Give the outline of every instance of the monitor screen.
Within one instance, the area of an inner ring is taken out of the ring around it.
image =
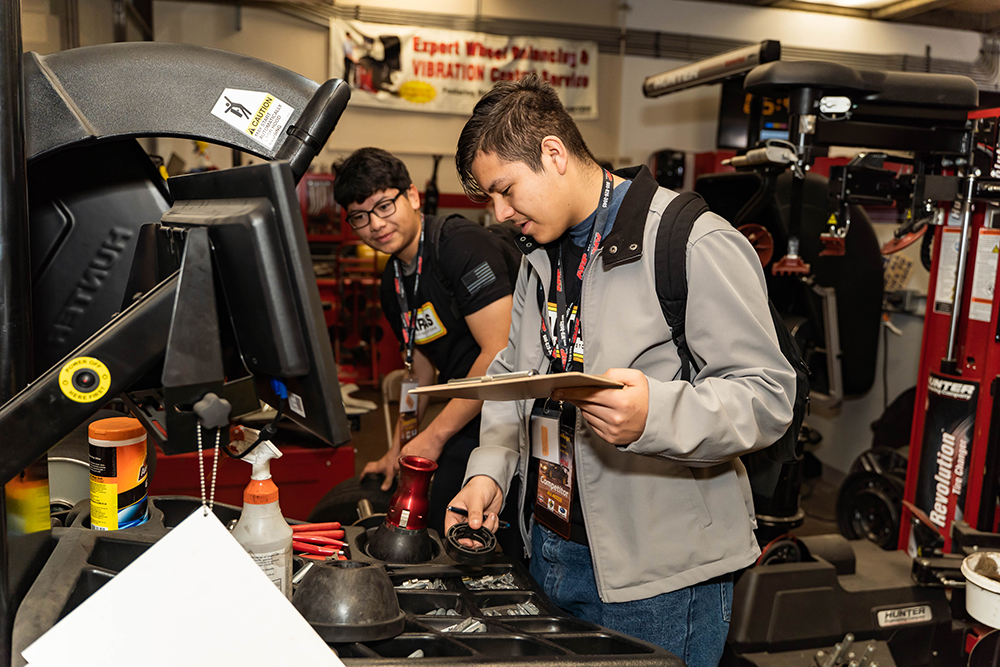
[[[743,91],[743,81],[745,77],[741,76],[723,82],[717,136],[717,148],[724,149],[744,150],[754,146],[748,146],[749,127],[751,116],[752,95]],[[761,106],[760,140],[773,139],[788,139],[788,108],[786,99],[775,100],[768,98],[763,98]]]
[[[274,162],[170,178],[169,184],[175,203],[162,217],[162,225],[172,227],[201,226],[208,228],[217,279],[229,316],[243,364],[253,374],[258,397],[275,408],[281,403],[270,381],[277,378],[287,386],[288,394],[284,415],[330,444],[337,445],[350,441],[349,427],[340,393],[337,371],[324,319],[291,170],[285,162]]]

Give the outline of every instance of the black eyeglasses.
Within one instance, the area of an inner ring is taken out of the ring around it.
[[[384,219],[394,214],[396,210],[396,205],[395,200],[405,193],[405,190],[400,190],[394,197],[380,201],[370,210],[356,210],[350,213],[346,218],[348,223],[353,229],[358,230],[363,228],[369,225],[371,220],[370,215],[374,214],[380,218]]]

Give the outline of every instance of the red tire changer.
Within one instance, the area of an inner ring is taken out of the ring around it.
[[[1000,491],[1000,311],[996,289],[1000,236],[1000,156],[997,151],[1000,108],[970,113],[970,121],[977,124],[971,164],[964,177],[950,179],[959,186],[952,201],[947,204],[927,233],[933,233],[933,251],[899,543],[912,557],[962,553],[961,545],[999,546],[997,501]],[[929,561],[938,571],[935,578],[942,579],[959,564]]]

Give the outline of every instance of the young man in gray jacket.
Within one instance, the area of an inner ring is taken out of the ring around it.
[[[554,602],[575,616],[663,646],[693,667],[717,665],[728,629],[733,572],[752,564],[760,553],[752,531],[755,523],[747,472],[736,457],[774,442],[790,425],[796,376],[779,347],[769,312],[761,265],[752,247],[738,231],[713,213],[699,217],[687,242],[688,300],[686,334],[697,368],[691,383],[680,380],[680,360],[655,294],[653,249],[661,214],[676,193],[657,186],[646,167],[614,175],[600,168],[552,88],[534,77],[497,84],[477,105],[460,138],[456,162],[467,193],[492,200],[498,220],[517,223],[525,257],[516,286],[508,345],[489,366],[489,374],[530,370],[543,373],[581,370],[622,382],[624,388],[560,390],[547,401],[485,402],[480,445],[470,456],[464,488],[451,503],[468,511],[470,526],[495,528],[514,474],[521,479],[521,530],[531,547],[531,573]],[[464,518],[449,512],[445,528]]]

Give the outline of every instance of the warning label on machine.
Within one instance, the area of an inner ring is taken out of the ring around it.
[[[990,229],[984,228],[979,230],[979,235],[975,257],[975,263],[969,310],[969,319],[988,322],[991,320],[995,285],[997,274],[998,257],[1000,257],[1000,229]]]
[[[212,109],[212,114],[248,136],[271,151],[294,112],[293,108],[269,93],[226,88]]]
[[[948,314],[952,313],[955,291],[955,280],[958,264],[961,229],[943,228],[942,233],[934,301],[934,312]]]

